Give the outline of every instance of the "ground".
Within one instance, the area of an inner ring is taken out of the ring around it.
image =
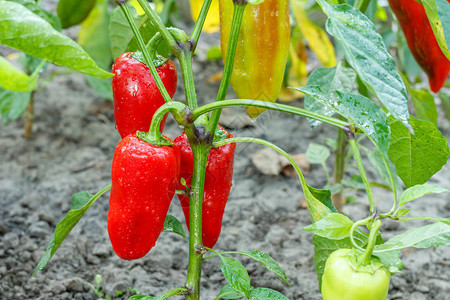
[[[134,288],[143,294],[159,295],[165,291],[185,284],[188,253],[186,243],[178,235],[163,233],[154,248],[144,258],[133,261],[123,261],[113,253],[106,229],[109,193],[101,197],[86,214],[58,250],[44,271],[31,278],[32,272],[47,246],[56,225],[69,210],[72,194],[86,190],[93,194],[110,183],[110,170],[113,153],[120,137],[114,126],[112,103],[102,99],[89,88],[83,75],[73,74],[54,78],[35,98],[35,122],[32,140],[23,139],[23,119],[0,127],[0,299],[98,299],[90,284],[96,286],[94,275],[102,275],[102,291],[108,296],[116,297],[116,292]],[[276,259],[283,268],[292,287],[288,286],[258,263],[245,258],[237,257],[248,269],[254,287],[269,287],[280,291],[290,299],[321,299],[313,261],[312,235],[301,228],[310,224],[309,215],[303,204],[303,195],[298,179],[284,176],[270,176],[261,174],[251,161],[254,152],[263,146],[246,144],[237,146],[233,186],[223,221],[222,233],[215,250],[257,250],[266,252]],[[323,138],[335,136],[336,130],[324,125],[311,132],[305,119],[280,113],[266,112],[254,123],[247,118],[243,109],[225,109],[221,123],[236,136],[251,136],[267,139],[290,153],[304,153],[309,142],[323,143]],[[447,299],[450,293],[449,276],[450,250],[443,248],[417,249],[402,252],[405,269],[392,277],[388,299]],[[212,102],[219,85],[208,83],[208,78],[222,69],[222,63],[206,61],[204,52],[206,45],[201,43],[198,55],[194,61],[196,87],[201,103]],[[218,259],[214,258],[204,262],[201,299],[212,300],[225,283]],[[416,216],[423,215],[450,217],[449,194],[440,194],[412,202]],[[363,193],[356,193],[357,202],[344,206],[344,212],[354,220],[365,217],[369,211],[367,201]],[[407,223],[385,222],[382,229],[384,239],[422,223]],[[326,182],[323,170],[314,164],[305,180],[314,187],[322,187]],[[450,189],[450,164],[447,164],[430,182]],[[375,195],[380,211],[387,211],[391,205],[391,195],[383,190],[376,190]],[[182,132],[170,116],[164,133],[173,138]],[[184,222],[184,218],[178,201],[175,197],[169,212]],[[440,128],[446,137],[450,136],[450,126],[441,113]],[[184,100],[183,91],[180,84],[174,99]],[[52,66],[46,71],[47,75],[60,68]],[[292,105],[301,106],[303,102],[297,101]],[[356,170],[350,169],[348,176]]]

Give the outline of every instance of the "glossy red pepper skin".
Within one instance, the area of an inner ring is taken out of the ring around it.
[[[114,104],[114,115],[116,127],[122,138],[130,134],[134,134],[138,131],[148,131],[151,123],[152,118],[156,110],[165,103],[165,102],[148,67],[143,63],[132,57],[130,51],[119,56],[114,63],[112,71],[115,75],[112,80],[112,85]],[[170,96],[173,97],[176,90],[177,82],[177,73],[174,64],[169,60],[157,68],[158,73]],[[166,115],[161,123],[161,131],[163,129],[167,115]]]
[[[211,248],[215,245],[220,235],[223,215],[232,184],[233,167],[234,155],[236,144],[232,143],[211,150],[208,156],[206,170],[203,198],[202,211],[202,237],[204,246]],[[174,139],[174,143],[181,151],[181,162],[180,177],[184,178],[188,186],[191,185],[193,166],[193,154],[186,135],[183,131],[183,134]],[[177,195],[180,201],[188,227],[189,229],[189,197],[185,195]],[[185,186],[180,184],[179,189],[185,189]],[[232,135],[225,131],[228,134],[227,138],[232,138]]]
[[[178,184],[180,165],[180,150],[175,146],[154,146],[138,138],[134,135],[129,135],[120,141],[115,150],[111,171],[112,183],[108,216],[108,232],[113,249],[118,256],[126,260],[138,259],[146,255],[155,244],[163,228],[166,215]]]
[[[389,0],[390,6],[397,18],[405,35],[410,50],[418,63],[428,76],[429,80],[430,88],[433,92],[438,92],[444,84],[450,71],[450,61],[445,57],[438,44],[428,19],[423,5],[413,0]]]

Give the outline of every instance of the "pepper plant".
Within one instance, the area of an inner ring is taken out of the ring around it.
[[[282,78],[271,73],[284,68],[290,43],[284,43],[290,27],[286,25],[287,0],[219,0],[222,17],[222,44],[225,66],[216,101],[199,107],[193,78],[192,59],[212,0],[204,1],[194,28],[189,36],[182,29],[166,27],[146,0],[137,0],[158,33],[145,41],[125,0],[115,0],[128,22],[140,49],[139,53],[122,55],[113,68],[116,75],[114,93],[117,109],[128,111],[131,119],[119,122],[128,115],[116,112],[116,124],[123,138],[115,150],[112,171],[112,183],[94,195],[84,192],[73,195],[72,208],[56,228],[54,235],[36,268],[36,272],[43,269],[71,230],[90,207],[111,188],[108,230],[113,249],[123,259],[137,259],[147,254],[154,245],[161,231],[175,232],[188,241],[189,261],[186,281],[157,297],[137,295],[129,299],[164,299],[181,294],[187,299],[200,299],[200,283],[203,260],[219,257],[220,267],[228,284],[220,291],[217,298],[286,299],[280,292],[262,287],[252,287],[245,266],[229,255],[243,255],[260,262],[287,283],[286,274],[269,254],[258,251],[220,251],[213,249],[220,233],[221,221],[231,185],[233,156],[236,143],[256,143],[270,147],[285,157],[293,166],[299,177],[312,223],[303,229],[314,234],[313,242],[315,247],[314,261],[324,299],[342,299],[337,295],[345,295],[354,299],[385,299],[388,290],[390,275],[402,269],[400,250],[411,247],[422,248],[448,245],[450,241],[450,219],[425,216],[408,216],[410,210],[404,207],[407,203],[430,193],[444,193],[450,190],[426,182],[448,161],[448,143],[434,124],[410,116],[407,104],[407,88],[373,23],[362,13],[368,5],[368,0],[353,1],[353,7],[344,1],[316,0],[327,17],[326,31],[342,46],[346,60],[334,67],[317,70],[306,86],[293,88],[305,94],[319,104],[318,109],[310,110],[274,102],[281,88]],[[221,109],[231,106],[245,107],[252,118],[268,109],[301,116],[338,128],[348,144],[362,180],[369,204],[368,216],[355,222],[338,212],[331,202],[330,191],[309,186],[296,162],[282,149],[266,140],[247,137],[234,137],[218,125]],[[360,136],[366,136],[373,145],[373,152],[379,171],[392,191],[392,208],[386,212],[378,210],[360,151]],[[167,74],[160,69],[167,61],[157,56],[157,47],[163,41],[179,61],[186,103],[171,98],[170,84],[163,79]],[[381,224],[387,219],[401,221],[432,220],[429,225],[413,228],[384,242],[380,232]],[[448,24],[449,10],[446,3],[439,1],[430,10],[440,21],[437,32],[444,32],[444,40],[438,43],[448,45]],[[121,104],[127,85],[138,90],[126,101],[163,101],[157,110],[144,108],[135,115],[136,107]],[[179,220],[166,214],[174,193],[180,197],[190,234],[185,233]],[[168,112],[185,131],[173,141],[161,135]],[[135,60],[132,67],[141,70],[121,83],[123,57]],[[230,81],[237,94],[247,98],[225,100]],[[273,55],[258,54],[257,41],[263,47],[273,47]],[[364,95],[353,91],[357,78],[369,93]],[[261,88],[246,90],[239,78],[247,80],[246,73],[251,80],[247,83]],[[248,13],[259,16],[264,13],[278,18],[248,18]],[[150,89],[155,96],[140,97],[140,91]],[[406,188],[401,194],[397,174]],[[318,79],[329,78],[330,82],[319,84]],[[144,84],[136,86],[133,82],[145,80]],[[441,47],[444,54],[448,55],[448,48]],[[11,12],[17,7],[9,3]]]

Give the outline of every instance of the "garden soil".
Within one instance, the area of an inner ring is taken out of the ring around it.
[[[157,296],[169,289],[184,285],[188,260],[187,243],[177,235],[163,232],[154,248],[143,258],[132,261],[121,260],[112,251],[107,232],[108,192],[96,201],[62,244],[46,268],[35,276],[31,276],[37,263],[44,252],[57,224],[70,209],[72,194],[88,190],[92,195],[110,183],[111,159],[120,137],[114,126],[112,102],[103,99],[90,89],[83,75],[73,74],[56,77],[35,95],[35,121],[32,140],[23,139],[23,119],[0,126],[0,299],[98,299],[101,292],[106,297],[125,299],[137,292]],[[256,249],[270,254],[285,271],[291,288],[260,264],[245,257],[236,257],[247,267],[253,287],[267,287],[280,291],[290,299],[321,299],[313,259],[312,234],[301,229],[311,223],[298,179],[281,175],[275,176],[263,175],[252,162],[253,153],[263,148],[259,145],[239,144],[236,151],[233,186],[223,220],[222,234],[214,249],[218,251],[233,250],[248,251]],[[336,129],[323,125],[311,131],[305,119],[280,113],[266,112],[255,122],[250,121],[242,108],[224,109],[221,124],[235,136],[257,137],[269,140],[290,153],[304,153],[311,142],[324,144],[324,139],[336,137]],[[405,269],[392,277],[388,299],[402,299],[417,300],[428,299],[445,300],[450,296],[450,252],[448,247],[424,249],[409,249],[402,252]],[[205,35],[194,61],[195,83],[201,105],[213,101],[219,82],[212,80],[223,68],[221,61],[208,61],[205,54],[209,44],[218,43],[216,35]],[[413,216],[450,217],[450,194],[439,194],[414,201],[407,206],[414,208]],[[226,283],[220,271],[220,259],[212,258],[205,261],[202,274],[201,299],[212,300]],[[344,206],[344,212],[354,220],[364,217],[368,214],[368,202],[363,192],[354,192],[355,202]],[[426,222],[402,223],[388,221],[383,224],[382,231],[385,239]],[[305,179],[311,186],[322,187],[326,184],[323,168],[313,164]],[[379,211],[388,211],[392,203],[392,194],[376,188],[375,195]],[[450,189],[450,163],[429,181]],[[164,133],[173,138],[180,134],[181,130],[170,116]],[[181,208],[175,196],[169,212],[185,224]],[[440,128],[446,137],[450,136],[450,126],[441,113]],[[181,81],[174,99],[184,101]],[[102,279],[97,295],[94,290],[97,273]],[[43,76],[62,69],[51,65]],[[349,177],[357,171],[350,168],[345,176]],[[3,55],[11,52],[7,49],[0,48]],[[302,101],[296,101],[291,105],[302,106]],[[331,158],[327,163],[330,171],[333,163]],[[375,173],[370,171],[369,176],[376,180]],[[231,89],[228,97],[234,97]],[[184,299],[180,295],[172,299]]]

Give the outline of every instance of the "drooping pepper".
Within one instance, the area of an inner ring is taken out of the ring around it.
[[[270,102],[275,102],[281,90],[289,48],[290,37],[289,9],[287,0],[267,0],[257,5],[247,5],[243,16],[231,80],[231,84],[238,97],[242,99],[255,99]],[[233,0],[219,0],[222,56],[225,60],[233,15]],[[255,118],[266,109],[247,107],[247,113],[251,118]]]
[[[165,102],[148,67],[143,63],[132,57],[132,53],[128,52],[121,55],[117,58],[113,66],[113,70],[114,76],[112,80],[112,84],[114,103],[114,116],[117,128],[122,138],[130,134],[134,134],[138,131],[148,131],[151,123],[152,118],[156,110],[165,103]],[[175,65],[169,60],[157,68],[158,73],[170,96],[173,97],[176,90],[177,82],[177,75]],[[167,117],[166,115],[161,123],[161,132]]]
[[[405,35],[409,48],[418,63],[428,76],[430,88],[434,92],[438,92],[444,84],[450,72],[450,62],[445,56],[439,46],[435,37],[431,26],[428,19],[423,5],[414,0],[389,0],[390,6],[397,18]],[[450,5],[450,0],[446,0],[448,1]]]
[[[212,248],[216,243],[220,235],[223,215],[232,184],[233,166],[234,155],[236,143],[224,145],[218,148],[211,149],[208,156],[207,161],[202,207],[202,234],[203,244],[207,247]],[[186,180],[187,187],[191,185],[193,166],[193,154],[186,135],[183,131],[183,134],[174,139],[174,143],[181,151],[181,163],[180,176]],[[177,195],[180,201],[188,227],[189,229],[189,197],[185,195]],[[232,135],[224,129],[220,127],[225,138],[232,138]],[[179,190],[187,188],[180,184]]]
[[[218,0],[212,0],[203,28],[204,31],[210,33],[217,32],[219,29],[219,11]],[[196,22],[200,13],[204,0],[190,0],[191,13],[192,19]]]
[[[180,165],[180,150],[175,146],[154,146],[138,138],[133,133],[121,140],[117,146],[114,155],[111,174],[112,184],[108,217],[108,232],[113,249],[118,256],[126,260],[137,259],[146,255],[155,244],[163,228],[166,215],[178,184]]]

